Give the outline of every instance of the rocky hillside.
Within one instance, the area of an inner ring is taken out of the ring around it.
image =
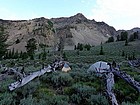
[[[138,39],[140,39],[140,28],[136,27],[130,30],[119,30],[117,31],[118,35],[121,35],[121,31],[122,32],[126,31],[128,33],[128,37],[136,32],[138,33]]]
[[[49,45],[47,46],[52,46],[56,45],[56,46],[60,43],[61,39],[65,48],[68,48],[73,49],[73,46],[78,44],[76,43],[81,43],[85,44],[96,45],[100,44],[101,42],[105,42],[110,36],[114,36],[114,38],[117,34],[116,30],[112,27],[103,22],[97,22],[94,20],[89,20],[83,15],[79,13],[75,15],[70,17],[65,17],[48,19],[44,18],[44,17],[32,19],[33,20],[21,20],[17,21],[7,20],[0,20],[0,25],[4,27],[5,31],[5,32],[8,36],[8,38],[6,42],[9,46],[9,49],[15,48],[15,50],[24,51],[26,51],[25,45],[26,47],[27,41],[31,38],[35,38],[37,41],[37,45],[42,44]]]

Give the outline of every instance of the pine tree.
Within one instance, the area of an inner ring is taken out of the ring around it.
[[[85,47],[87,51],[89,51],[91,47],[91,45],[90,44],[86,44],[84,47]]]
[[[28,40],[26,48],[27,52],[30,57],[31,60],[35,59],[34,58],[34,53],[36,52],[34,52],[37,48],[36,44],[36,40],[33,38],[32,38]]]
[[[126,53],[125,55],[125,59],[129,58],[128,57]]]
[[[58,45],[58,51],[60,51],[61,55],[63,54],[64,44],[64,38],[62,37],[60,37],[60,41]]]
[[[6,52],[4,58],[4,59],[8,59],[8,52]]]
[[[125,42],[125,46],[128,46],[128,40],[126,38]]]
[[[135,52],[133,52],[132,55],[132,59],[135,60],[136,59],[135,54]]]
[[[15,53],[15,52],[13,47],[11,54],[11,58],[14,59]]]
[[[124,41],[128,38],[128,34],[127,31],[123,31],[125,32],[121,32],[121,39],[119,40]]]
[[[132,57],[129,53],[128,58],[128,60],[132,60]]]
[[[138,31],[133,33],[134,37],[134,39],[138,39],[138,36],[139,32]]]
[[[101,42],[101,46],[100,53],[98,54],[103,55],[104,55],[104,53],[102,44]]]
[[[84,46],[83,45],[82,43],[78,43],[77,46],[76,50],[77,49],[79,50],[82,51]]]
[[[121,36],[117,35],[117,40],[115,41],[120,41],[120,37]]]
[[[19,58],[22,58],[23,54],[22,50],[19,55]]]
[[[125,56],[124,49],[122,52],[122,56]]]
[[[38,59],[41,59],[41,52],[38,56]]]
[[[16,44],[20,43],[20,40],[18,38],[15,42]]]
[[[79,50],[76,51],[77,55],[81,54],[79,52]]]
[[[63,56],[62,58],[66,61],[67,60],[68,60],[66,56],[66,53],[64,51]]]
[[[46,50],[45,52],[45,48],[43,48],[42,59],[43,60],[45,60],[47,55]]]
[[[77,44],[77,49],[80,49],[80,43]]]
[[[80,44],[79,49],[81,52],[83,49],[83,44]]]
[[[110,38],[109,36],[107,43],[114,42],[114,37],[112,35]]]
[[[28,58],[28,55],[25,51],[22,55],[22,60],[23,60]]]
[[[19,58],[19,54],[17,49],[14,55],[14,59],[18,59]]]
[[[11,59],[12,57],[12,51],[10,51],[12,50],[8,51],[8,58]]]
[[[77,49],[75,44],[74,49],[75,51]]]

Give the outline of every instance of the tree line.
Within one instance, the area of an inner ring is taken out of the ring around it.
[[[128,45],[128,42],[134,41],[139,38],[138,37],[139,32],[137,32],[139,31],[135,32],[128,37],[128,32],[126,31],[122,31],[119,36],[118,34],[117,37],[116,41],[121,41],[125,41],[125,45]],[[106,40],[107,43],[114,42],[115,40],[113,36],[109,37],[107,41]]]

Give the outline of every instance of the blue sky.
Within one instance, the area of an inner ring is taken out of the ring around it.
[[[40,17],[52,18],[60,17],[65,16],[63,17],[70,16],[74,15],[78,13],[83,13],[85,15],[89,15],[92,9],[96,2],[96,0],[88,0],[88,2],[85,0],[4,0],[0,2],[0,8],[8,12],[11,12],[12,16],[9,16],[9,18],[6,16],[0,16],[6,19],[27,19],[31,18]]]
[[[72,16],[78,13],[82,13],[84,15],[89,19],[94,19],[97,21],[103,21],[110,25],[115,27],[117,29],[130,29],[134,27],[140,27],[140,20],[139,22],[140,16],[140,11],[139,13],[140,8],[139,3],[140,5],[140,0],[1,0],[0,3],[0,17],[1,19],[12,20],[25,20],[41,17],[49,18],[66,17]]]

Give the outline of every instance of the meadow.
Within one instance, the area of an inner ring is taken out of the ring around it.
[[[140,82],[139,68],[130,67],[128,63],[128,57],[133,56],[136,58],[140,58],[140,40],[135,40],[137,41],[129,42],[128,46],[124,46],[124,41],[115,42],[111,43],[106,43],[102,45],[103,47],[104,55],[99,54],[101,46],[97,46],[93,47],[88,51],[84,49],[83,51],[73,50],[69,51],[65,51],[65,57],[69,63],[72,70],[67,73],[60,71],[49,73],[37,78],[30,82],[26,85],[20,88],[13,91],[8,91],[8,85],[16,80],[14,75],[10,75],[5,77],[4,79],[0,81],[0,105],[109,105],[110,103],[109,99],[106,94],[105,87],[106,83],[103,77],[99,77],[92,73],[87,73],[87,69],[94,63],[98,61],[103,61],[110,62],[115,61],[120,66],[120,70],[122,70],[126,72],[130,75],[134,77],[134,79]],[[140,96],[138,92],[124,81],[118,77],[115,76],[115,81],[114,92],[118,101],[119,105],[140,105]],[[34,60],[27,59],[21,60],[23,59],[10,59],[2,60],[0,64],[6,64],[6,66],[11,67],[18,67],[24,66],[26,74],[39,70],[42,66],[42,64],[48,65],[55,59],[54,54],[51,53],[51,51],[47,52],[49,48],[46,48],[47,55],[45,60],[38,59],[38,51],[35,56],[36,56]],[[0,72],[4,69],[1,67]],[[124,51],[124,56],[123,54]]]

